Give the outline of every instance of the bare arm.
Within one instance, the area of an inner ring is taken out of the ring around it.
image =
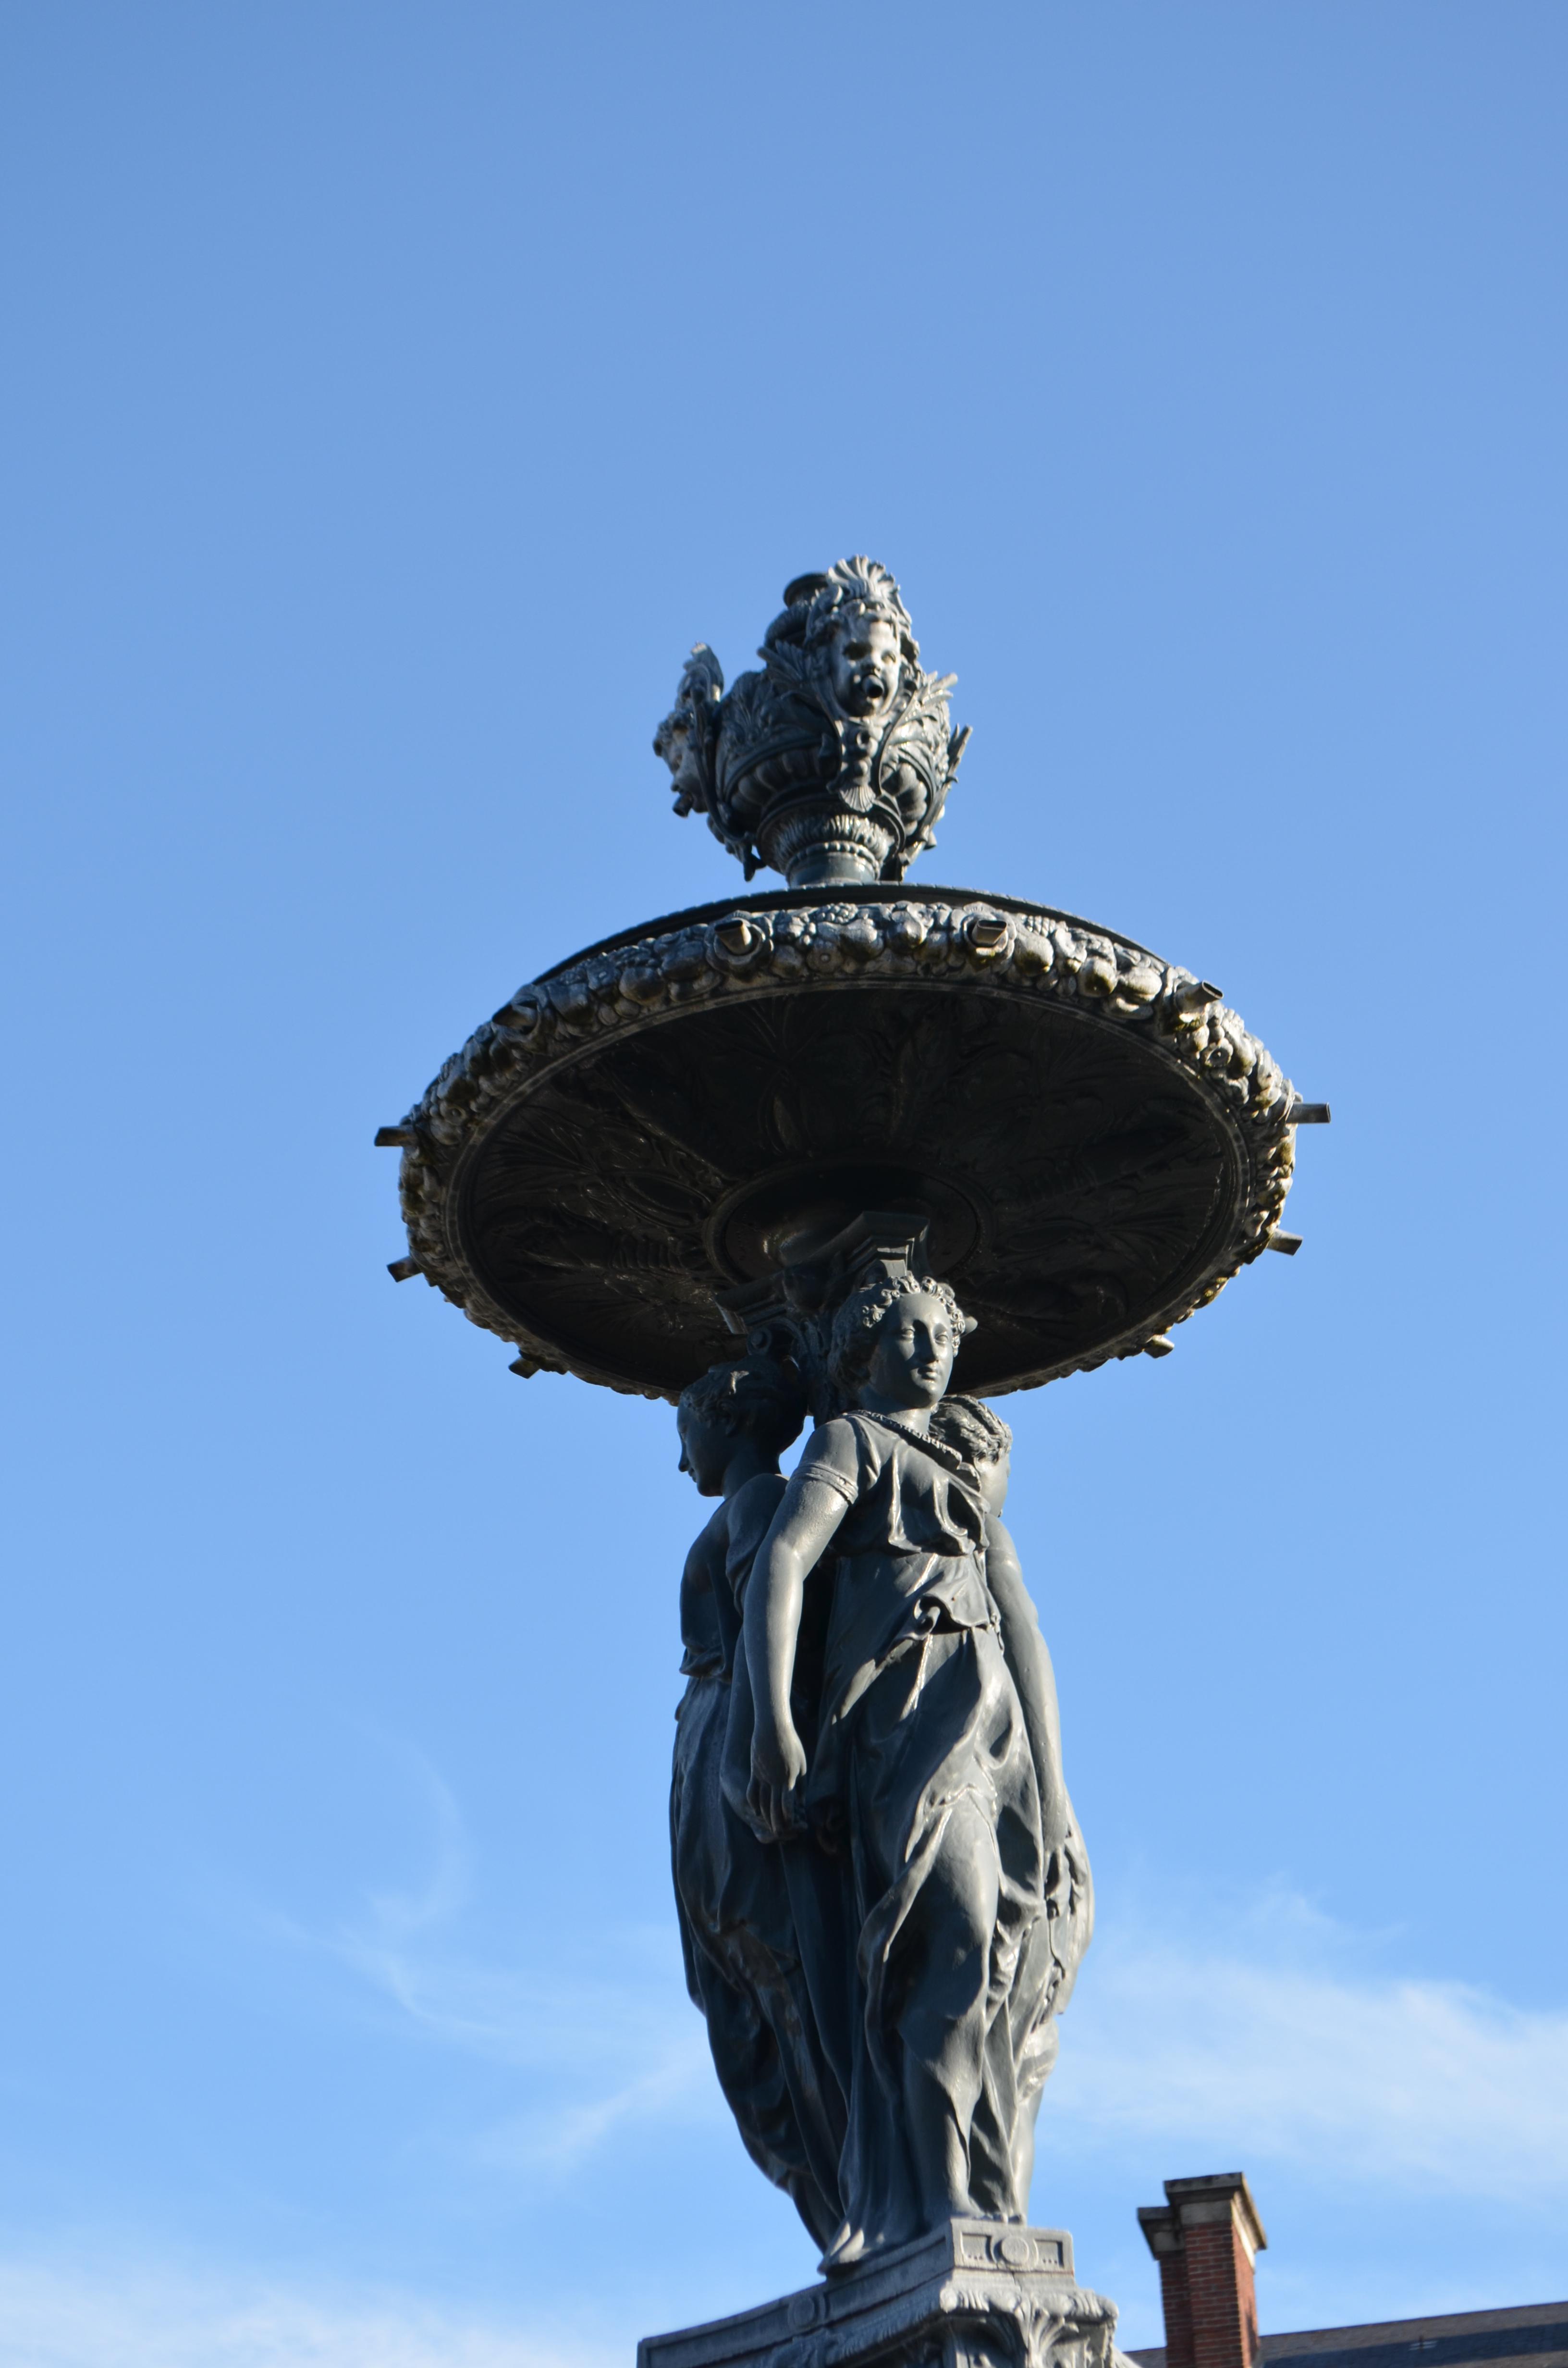
[[[755,1726],[748,1804],[759,1827],[778,1839],[798,1829],[800,1821],[795,1794],[806,1770],[805,1755],[790,1713],[790,1695],[805,1581],[837,1531],[849,1507],[846,1496],[829,1484],[799,1474],[791,1481],[755,1561],[744,1613],[744,1640],[754,1705]]]

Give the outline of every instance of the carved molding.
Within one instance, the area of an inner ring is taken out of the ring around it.
[[[764,671],[743,673],[725,696],[722,668],[708,644],[697,643],[682,673],[675,706],[659,727],[653,746],[671,768],[677,814],[699,812],[751,878],[760,864],[778,870],[796,885],[853,880],[900,881],[914,856],[929,846],[969,731],[950,731],[947,695],[956,678],[924,672],[910,620],[892,575],[877,562],[858,557],[793,582],[759,652]]]
[[[1062,2232],[1028,2230],[1010,2224],[955,2220],[888,2255],[872,2255],[856,2270],[727,2319],[643,2340],[638,2350],[638,2368],[1128,2368],[1114,2342],[1118,2311],[1108,2300],[1078,2285],[1072,2275],[1071,2240]]]
[[[598,1053],[637,1040],[647,1058],[698,1033],[696,1017],[755,1006],[761,1029],[770,1008],[824,1010],[819,998],[852,987],[899,991],[856,1003],[857,1012],[937,1010],[909,990],[939,990],[959,1017],[1006,1002],[1085,1027],[1106,1053],[1141,1053],[1156,1088],[1161,1076],[1200,1099],[1231,1167],[1216,1200],[1216,1236],[1173,1301],[1118,1325],[1114,1304],[1090,1346],[987,1387],[1025,1386],[1138,1351],[1208,1302],[1265,1247],[1282,1212],[1292,1166],[1291,1088],[1277,1064],[1210,985],[1111,933],[1017,902],[937,891],[877,898],[779,896],[712,912],[588,953],[522,988],[449,1061],[408,1117],[401,1184],[412,1262],[477,1325],[517,1345],[519,1370],[555,1370],[650,1396],[673,1397],[681,1380],[651,1385],[617,1369],[615,1357],[563,1347],[493,1295],[464,1234],[464,1176],[506,1116],[544,1089],[591,1096]],[[562,1273],[613,1274],[631,1292],[655,1275],[679,1322],[734,1274],[695,1256],[678,1227],[614,1225],[584,1206],[581,1216],[555,1213],[552,1258]],[[669,1173],[653,1180],[676,1202],[722,1201],[736,1181],[705,1162],[653,1109],[631,1114]],[[1158,1166],[1155,1149],[1123,1153],[1117,1189],[1131,1206],[1141,1189],[1135,1162]],[[1007,1111],[987,1156],[1006,1161]],[[1107,1194],[1087,1171],[1077,1189]],[[625,1112],[605,1101],[604,1126]]]

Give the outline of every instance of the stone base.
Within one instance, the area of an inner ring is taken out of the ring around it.
[[[1064,2232],[968,2218],[954,2221],[909,2244],[885,2251],[814,2286],[721,2321],[642,2340],[638,2348],[638,2368],[1126,2368],[1114,2342],[1116,2306],[1074,2283],[1071,2237]]]

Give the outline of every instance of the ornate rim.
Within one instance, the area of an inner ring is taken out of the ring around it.
[[[1264,1250],[1282,1212],[1293,1167],[1292,1088],[1277,1064],[1212,987],[1131,941],[1044,908],[964,892],[882,892],[875,897],[767,898],[705,909],[684,925],[608,940],[525,985],[449,1060],[403,1124],[409,1135],[399,1178],[412,1263],[474,1323],[518,1349],[517,1371],[562,1371],[625,1394],[665,1397],[574,1358],[528,1332],[493,1299],[461,1247],[457,1227],[469,1157],[506,1108],[591,1045],[665,1023],[683,1008],[759,998],[819,979],[824,986],[909,985],[1051,1000],[1083,1022],[1135,1032],[1156,1056],[1199,1090],[1225,1133],[1237,1164],[1239,1190],[1230,1219],[1218,1227],[1199,1273],[1155,1315],[1091,1351],[1007,1384],[1028,1388],[1140,1351],[1214,1298],[1231,1278]]]

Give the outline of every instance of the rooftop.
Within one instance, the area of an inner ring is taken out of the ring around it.
[[[1263,2368],[1288,2361],[1290,2368],[1468,2368],[1468,2363],[1529,2362],[1529,2368],[1568,2368],[1568,2301],[1261,2336],[1257,2355]],[[1126,2355],[1142,2368],[1166,2368],[1165,2346],[1134,2351]]]

